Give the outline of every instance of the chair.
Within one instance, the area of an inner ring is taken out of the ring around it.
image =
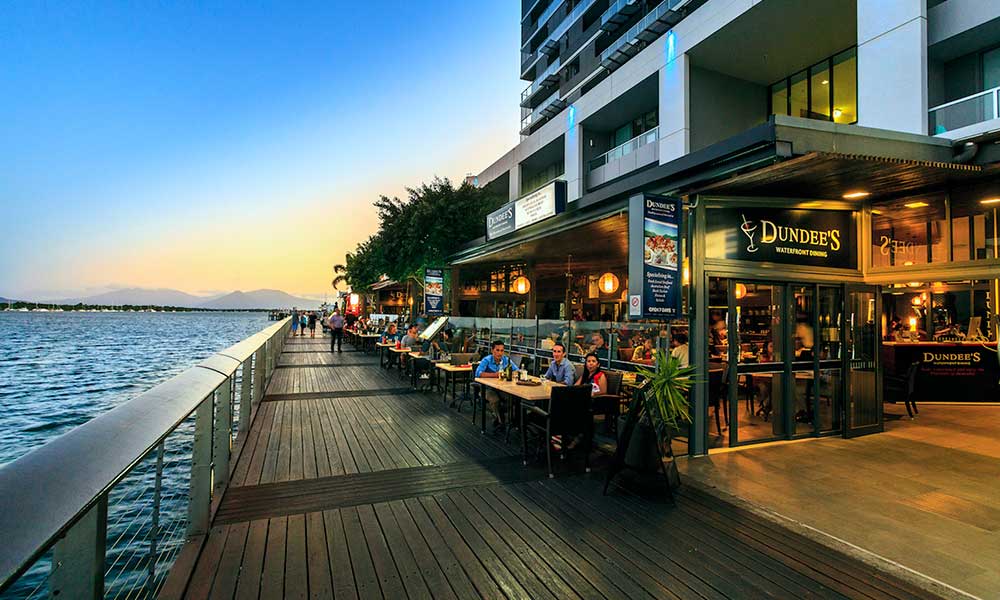
[[[592,397],[592,416],[604,415],[606,431],[610,433],[616,430],[617,417],[620,413],[622,373],[617,371],[605,371],[605,377],[607,377],[607,393],[602,395],[596,395]]]
[[[582,378],[584,371],[584,366],[581,362],[580,364],[574,364],[575,376],[574,381],[578,381]]]
[[[586,472],[590,472],[589,459],[593,444],[593,421],[591,411],[591,386],[580,386],[552,387],[547,410],[522,402],[522,442],[523,464],[527,466],[527,437],[529,429],[537,435],[546,447],[546,455],[549,477],[554,477],[552,466],[552,436],[561,436],[560,453],[564,458],[570,440],[583,435],[582,449],[585,454],[584,467]]]
[[[618,350],[619,356],[619,360],[625,362],[631,362],[634,351],[634,348],[630,347],[619,347]]]

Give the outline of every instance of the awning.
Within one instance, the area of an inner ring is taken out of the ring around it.
[[[691,193],[742,196],[810,198],[840,200],[852,192],[865,192],[867,200],[895,197],[972,182],[997,174],[998,167],[922,160],[824,152],[810,152],[800,156],[780,161],[772,165],[730,177],[690,191]]]
[[[368,289],[372,291],[377,291],[381,290],[395,286],[401,286],[398,282],[394,280],[383,280],[370,285]]]

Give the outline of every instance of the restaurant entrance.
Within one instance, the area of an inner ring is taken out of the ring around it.
[[[877,288],[860,285],[711,277],[708,314],[709,370],[710,447],[736,446],[767,441],[830,435],[855,436],[882,429],[880,390],[877,368],[879,338],[876,327],[880,298]]]

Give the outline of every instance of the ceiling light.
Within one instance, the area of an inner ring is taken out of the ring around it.
[[[870,195],[870,192],[860,191],[853,191],[855,192],[850,192],[843,195],[843,199],[858,199],[866,197]]]
[[[821,83],[823,85],[828,85],[829,81],[827,80],[822,80]]]
[[[881,215],[883,214],[881,210],[874,209],[870,212],[874,215]]]
[[[981,201],[981,204],[986,205],[1000,204],[1000,198],[991,198],[989,199],[985,199]]]
[[[912,209],[926,207],[930,205],[926,202],[920,201],[913,202],[905,203],[904,207]]]
[[[833,113],[834,118],[841,118],[843,114],[843,110],[836,108],[834,108]]]

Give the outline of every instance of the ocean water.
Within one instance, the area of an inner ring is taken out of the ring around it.
[[[52,439],[126,401],[219,351],[269,326],[265,313],[32,313],[0,312],[0,467]],[[110,598],[121,591],[132,591],[131,597],[152,597],[184,539],[193,416],[166,440],[158,528],[152,528],[153,495],[156,455],[147,456],[109,495],[108,541],[106,589]],[[1,597],[43,597],[51,565],[44,557]]]

